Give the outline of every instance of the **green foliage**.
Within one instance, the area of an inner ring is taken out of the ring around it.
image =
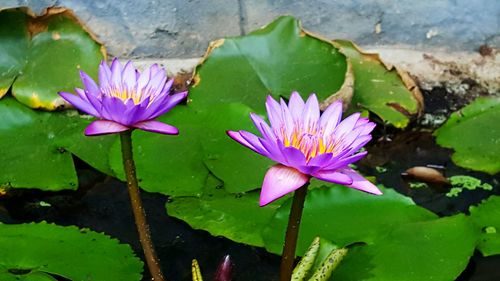
[[[0,151],[0,157],[2,161],[0,165],[0,186],[7,187],[36,188],[47,190],[76,189],[78,184],[72,157],[70,151],[100,171],[110,173],[107,157],[107,151],[116,138],[112,136],[90,138],[83,136],[83,128],[91,122],[72,111],[61,113],[51,113],[34,111],[22,105],[9,96],[0,100],[0,141],[3,147]]]
[[[451,159],[458,165],[473,170],[482,171],[491,174],[497,174],[500,170],[500,129],[498,125],[500,122],[500,98],[496,97],[479,98],[467,106],[457,112],[453,113],[447,122],[435,132],[437,143],[442,146],[456,150]]]
[[[456,175],[458,176],[453,176],[449,178],[452,187],[446,196],[451,197],[455,197],[459,195],[464,189],[469,190],[483,189],[484,190],[491,191],[493,188],[493,186],[487,183],[482,183],[481,180],[470,176],[460,175]]]
[[[19,9],[0,10],[0,19],[2,23],[0,30],[0,63],[0,98],[12,86],[12,94],[22,103],[34,108],[41,108],[49,110],[53,110],[63,105],[63,100],[57,95],[57,91],[72,91],[76,87],[81,86],[78,70],[83,70],[92,76],[96,77],[98,64],[103,58],[103,53],[100,44],[94,41],[88,32],[83,29],[74,16],[68,11],[53,9],[49,9],[43,17],[35,18]]]
[[[356,280],[402,280],[411,281],[430,280],[443,281],[454,280],[465,268],[474,250],[477,236],[476,230],[464,215],[456,215],[456,216],[418,222],[405,223],[396,226],[391,230],[386,231],[385,235],[380,237],[372,244],[353,247],[340,265],[334,272],[331,280],[339,281]]]
[[[73,226],[65,227],[43,223],[20,224],[16,225],[0,224],[0,253],[0,280],[10,281],[15,280],[31,281],[54,280],[58,277],[62,277],[72,280],[125,280],[136,281],[141,280],[141,275],[143,264],[134,254],[131,248],[127,245],[122,244],[108,236],[85,229],[79,229]]]
[[[394,69],[387,69],[376,54],[368,54],[362,53],[351,41],[338,40],[333,41],[339,46],[341,52],[346,55],[348,59],[352,64],[352,68],[354,76],[354,92],[351,103],[351,111],[359,111],[366,109],[378,115],[382,120],[399,128],[403,128],[408,125],[410,116],[415,115],[421,110],[421,105],[422,97],[417,87],[410,89],[404,83],[412,80],[403,81],[409,77],[403,76]]]
[[[495,255],[500,254],[500,196],[492,196],[480,204],[479,206],[470,208],[471,218],[481,232],[478,242],[478,250],[485,256]]]

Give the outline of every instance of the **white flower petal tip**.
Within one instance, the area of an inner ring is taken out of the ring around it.
[[[270,168],[267,172],[265,176],[260,196],[260,200],[259,204],[261,207],[266,205],[280,198],[285,195],[298,189],[308,182],[310,178],[309,176],[304,174],[293,168],[279,164]]]

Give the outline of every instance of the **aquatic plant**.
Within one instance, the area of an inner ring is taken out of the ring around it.
[[[309,182],[312,177],[329,182],[343,185],[377,195],[382,195],[381,191],[374,185],[348,166],[364,157],[368,152],[359,150],[372,139],[370,134],[376,125],[365,118],[361,118],[359,113],[355,113],[341,121],[342,115],[342,102],[333,102],[321,115],[319,103],[315,94],[311,94],[305,103],[298,93],[294,92],[291,96],[288,106],[282,98],[279,103],[270,96],[267,98],[266,105],[267,112],[271,127],[259,116],[255,114],[250,115],[252,120],[263,137],[258,137],[246,131],[227,131],[228,135],[241,144],[279,163],[268,169],[263,182],[259,205],[264,206],[291,192],[295,192],[287,228],[281,266],[281,280],[290,280],[303,207]]]
[[[124,168],[132,207],[140,239],[153,280],[158,281],[164,280],[152,242],[150,233],[140,195],[132,149],[132,130],[137,129],[169,135],[178,134],[178,128],[152,119],[157,117],[167,112],[187,96],[187,92],[171,94],[172,79],[168,80],[164,70],[155,64],[141,73],[135,69],[130,61],[123,66],[115,57],[110,67],[103,60],[99,67],[99,86],[94,82],[92,78],[82,71],[79,72],[85,89],[75,89],[78,96],[65,92],[59,93],[64,99],[80,110],[99,118],[86,127],[85,134],[89,136],[120,133],[121,147]]]

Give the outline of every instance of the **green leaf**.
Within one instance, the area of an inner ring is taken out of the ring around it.
[[[297,247],[297,254],[302,255],[312,239],[317,236],[327,239],[341,247],[357,242],[373,243],[379,237],[386,234],[388,230],[403,223],[429,220],[438,217],[426,209],[415,205],[411,199],[399,194],[393,190],[381,188],[384,193],[381,197],[364,193],[354,189],[332,185],[332,187],[311,188],[306,198],[299,234],[299,239]],[[280,207],[263,232],[266,249],[274,253],[280,253],[282,247],[291,204],[291,199]]]
[[[265,157],[260,155],[238,143],[227,136],[226,131],[231,130],[237,131],[244,130],[257,134],[257,131],[251,120],[249,115],[252,110],[246,106],[241,104],[224,104],[212,106],[205,113],[207,117],[202,120],[205,124],[205,137],[202,143],[205,153],[205,158],[204,162],[210,171],[224,182],[224,189],[230,192],[244,192],[260,188],[265,174],[268,168],[273,165],[272,161]]]
[[[0,280],[54,280],[49,275],[60,276],[72,280],[141,280],[142,263],[134,254],[131,248],[108,236],[85,229],[79,229],[73,226],[65,227],[43,223],[20,224],[16,225],[0,224],[0,253]]]
[[[17,9],[15,10],[8,10],[0,11],[0,36],[0,98],[6,93],[25,65],[29,41],[29,35],[27,27],[28,18],[26,14]]]
[[[83,116],[79,116],[74,110],[62,113],[51,113],[34,111],[22,105],[9,96],[0,100],[0,141],[4,149],[0,149],[0,171],[0,186],[27,188],[36,188],[47,190],[76,189],[78,185],[72,157],[68,150],[76,151],[78,156],[103,172],[110,172],[106,155],[113,141],[113,137],[101,137],[91,138],[83,136],[83,131],[90,121]]]
[[[500,170],[500,129],[498,125],[500,122],[500,98],[496,97],[479,98],[467,106],[457,112],[453,113],[447,122],[435,132],[436,140],[439,145],[456,150],[451,159],[459,166],[474,170],[486,172],[490,174],[497,174]]]
[[[367,109],[377,114],[383,121],[402,129],[408,125],[410,116],[418,114],[421,109],[421,105],[422,97],[418,89],[410,78],[405,76],[401,76],[396,69],[389,69],[382,63],[377,55],[362,53],[351,41],[337,40],[333,41],[339,46],[341,52],[347,56],[352,65],[354,76],[354,93],[351,103],[351,110],[356,111]],[[405,82],[410,83],[412,88],[406,87]]]
[[[212,42],[204,61],[196,69],[195,85],[190,92],[193,105],[200,107],[213,104],[234,103],[242,103],[262,114],[265,110],[265,98],[269,93],[276,98],[280,96],[288,97],[294,89],[306,97],[313,92],[317,94],[319,99],[325,99],[340,89],[346,75],[347,65],[345,57],[329,42],[317,38],[303,31],[298,21],[289,16],[283,16],[261,29],[244,36],[229,38]]]
[[[336,270],[330,280],[341,281],[368,280],[378,280],[382,281],[391,280],[419,281],[424,280],[446,281],[454,280],[466,267],[475,247],[477,233],[464,215],[455,216],[426,221],[396,225],[393,230],[387,229],[387,235],[376,240],[374,244],[353,247]],[[379,220],[385,220],[385,217],[380,217]]]
[[[12,94],[22,103],[34,108],[53,110],[63,105],[64,101],[57,93],[61,91],[73,92],[75,87],[81,87],[81,82],[77,71],[82,70],[93,77],[97,77],[98,64],[104,57],[99,43],[95,42],[70,13],[66,11],[45,17],[37,21],[37,25],[44,25],[45,30],[33,36],[27,56],[27,63],[21,75],[17,77],[12,89]]]
[[[173,196],[185,196],[201,194],[204,186],[208,171],[203,162],[203,153],[200,142],[204,140],[200,127],[198,114],[187,106],[178,106],[170,112],[162,116],[156,120],[176,126],[179,130],[179,136],[157,134],[138,130],[134,132],[132,137],[134,158],[140,187],[147,191],[160,193]],[[125,180],[123,167],[120,142],[118,140],[113,146],[110,153],[110,165],[112,169],[120,179]]]
[[[500,254],[500,196],[492,196],[476,207],[470,207],[470,217],[475,224],[477,225],[481,232],[477,248],[485,256]]]
[[[168,215],[184,220],[193,228],[206,230],[215,236],[224,236],[234,241],[256,246],[263,246],[261,231],[271,218],[282,201],[277,202],[264,207],[259,207],[258,201],[259,195],[259,191],[237,194],[232,194],[225,191],[221,187],[221,182],[211,175],[207,178],[208,182],[202,197],[185,197],[173,198],[172,202],[168,202],[166,205]]]

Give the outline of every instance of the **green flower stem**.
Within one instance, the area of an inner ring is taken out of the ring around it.
[[[147,224],[145,212],[142,203],[136,175],[136,170],[133,158],[132,145],[132,138],[131,140],[132,131],[128,130],[120,134],[124,168],[126,175],[128,189],[135,221],[139,235],[140,242],[142,246],[150,273],[153,281],[163,281],[165,280],[161,271],[159,261],[154,249],[148,224]]]
[[[296,246],[297,242],[299,229],[302,215],[303,208],[309,184],[308,182],[295,191],[292,204],[287,228],[285,237],[285,241],[282,256],[280,268],[280,281],[290,281],[291,279],[295,257]]]

